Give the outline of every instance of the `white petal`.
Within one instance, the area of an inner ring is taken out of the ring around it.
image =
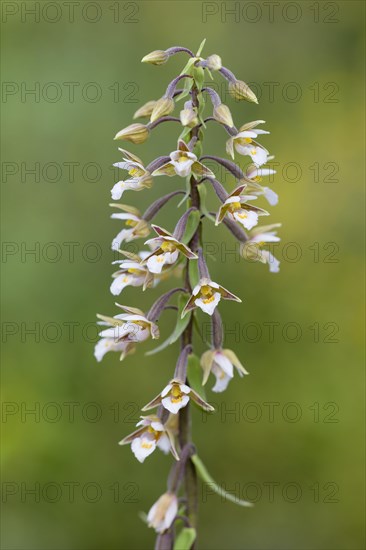
[[[173,386],[171,385],[173,384],[168,384],[163,390],[161,393],[161,396],[164,397],[168,394]]]
[[[118,200],[121,198],[124,191],[125,190],[124,181],[118,181],[113,187],[111,191],[111,196],[113,200]]]
[[[276,273],[280,271],[279,267],[280,263],[269,251],[265,250],[263,250],[261,255],[265,262],[269,265],[269,269],[271,273]]]
[[[169,529],[173,521],[177,514],[178,510],[178,499],[174,498],[171,503],[166,512],[164,522],[164,530]]]
[[[227,387],[232,377],[228,376],[221,368],[216,365],[213,365],[212,369],[212,373],[214,374],[216,378],[216,382],[212,389],[213,392],[219,393],[224,391]]]
[[[129,241],[133,231],[132,229],[123,229],[115,238],[112,242],[112,250],[118,250],[123,242],[125,241]]]
[[[160,274],[165,264],[165,254],[157,254],[159,255],[154,255],[150,257],[147,261],[147,267],[148,269],[151,273]]]
[[[141,436],[134,439],[131,444],[131,448],[133,453],[139,462],[144,462],[145,458],[154,452],[156,446],[156,442],[154,438],[149,438],[146,433],[141,435]]]
[[[183,161],[176,161],[172,160],[172,163],[174,167],[175,171],[178,176],[185,177],[189,175],[190,175],[191,171],[192,163],[193,165],[194,161],[190,159],[187,159]]]
[[[214,361],[225,374],[231,378],[234,376],[233,367],[232,363],[230,361],[223,353],[217,352],[214,356]]]
[[[126,286],[131,285],[133,277],[133,275],[127,275],[123,274],[115,278],[112,283],[110,287],[110,290],[113,295],[119,295]]]
[[[169,438],[166,434],[162,434],[158,440],[157,443],[158,448],[166,454],[168,454],[170,451],[171,446]]]
[[[204,302],[204,299],[198,297],[195,301],[196,306],[198,307],[204,312],[210,315],[212,315],[213,314],[215,309],[221,298],[221,297],[220,293],[214,293],[214,298],[212,301],[208,302]]]
[[[268,187],[264,187],[264,195],[268,202],[271,206],[275,206],[278,202],[278,194]]]
[[[245,228],[249,230],[253,227],[257,225],[258,221],[258,217],[257,213],[253,211],[249,211],[242,209],[241,210],[234,212],[233,215],[236,220],[237,221],[242,224]]]
[[[163,398],[162,401],[162,405],[170,412],[174,414],[177,414],[180,409],[186,406],[189,400],[189,396],[187,395],[182,396],[180,401],[176,402],[172,402],[171,396],[169,394],[168,396]]]
[[[123,342],[116,342],[112,339],[108,338],[101,338],[96,345],[94,351],[94,355],[98,362],[102,360],[105,354],[111,351],[123,351],[126,344]]]

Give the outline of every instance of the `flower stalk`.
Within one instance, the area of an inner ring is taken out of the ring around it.
[[[240,298],[211,278],[205,255],[204,228],[209,227],[210,235],[218,224],[224,224],[239,244],[241,256],[251,262],[268,263],[270,272],[278,272],[279,262],[266,247],[280,240],[275,230],[280,224],[258,227],[260,217],[269,215],[268,211],[251,203],[264,197],[271,206],[277,203],[277,193],[261,184],[262,178],[276,172],[264,165],[273,158],[257,139],[270,132],[257,127],[265,122],[258,120],[236,127],[229,108],[209,83],[212,73],[221,75],[227,80],[228,90],[233,99],[257,103],[257,99],[248,86],[225,67],[217,53],[202,58],[204,40],[196,54],[187,48],[179,46],[151,52],[143,58],[142,62],[158,66],[166,64],[171,56],[181,53],[188,54],[188,61],[180,74],[171,81],[159,99],[150,99],[136,111],[134,118],[150,119],[145,123],[136,122],[117,132],[115,139],[138,145],[153,137],[156,127],[166,122],[178,122],[182,131],[170,153],[166,152],[146,164],[133,153],[120,148],[123,157],[114,167],[128,172],[128,177],[117,182],[112,189],[112,199],[119,200],[125,192],[138,191],[148,192],[164,176],[165,187],[171,187],[141,213],[135,206],[116,203],[110,205],[120,210],[111,217],[125,224],[112,242],[112,249],[120,253],[123,259],[115,261],[119,269],[114,274],[110,292],[119,296],[127,286],[140,287],[144,291],[166,283],[172,276],[181,278],[181,283],[166,291],[148,308],[143,311],[134,307],[116,304],[123,311],[113,316],[98,315],[102,327],[100,340],[95,347],[95,356],[99,362],[107,352],[117,351],[122,361],[147,340],[160,338],[159,319],[168,309],[176,315],[174,332],[159,347],[146,354],[151,355],[180,340],[180,349],[175,367],[162,390],[142,408],[143,415],[135,430],[120,441],[121,445],[130,445],[134,455],[141,463],[157,449],[172,456],[173,463],[168,476],[166,490],[152,506],[147,516],[147,524],[157,532],[155,550],[172,550],[175,544],[188,550],[195,547],[198,527],[198,477],[205,483],[213,483],[215,491],[222,496],[226,494],[212,479],[197,452],[192,439],[191,406],[197,406],[207,413],[215,411],[205,398],[205,384],[214,377],[213,393],[225,391],[234,375],[242,377],[248,373],[234,352],[224,347],[225,337],[219,309],[222,300],[241,302]],[[209,119],[221,125],[228,135],[225,150],[230,159],[203,153],[203,140]],[[185,211],[178,216],[172,229],[155,224],[155,217],[173,206],[172,198],[182,195],[178,208],[185,204]],[[201,314],[211,317],[211,341],[201,357],[197,356],[196,337],[200,336],[199,321]],[[235,179],[234,188],[230,189],[206,163],[208,159]],[[124,243],[145,238],[146,249],[135,253],[123,249]],[[209,213],[205,203],[208,192],[216,199],[217,210]],[[240,167],[235,161],[235,154],[250,159],[247,168]],[[252,505],[229,495],[227,499],[243,506]],[[179,117],[174,114],[177,103],[183,99]],[[174,181],[184,178],[186,188]]]

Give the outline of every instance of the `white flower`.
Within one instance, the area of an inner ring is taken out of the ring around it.
[[[119,314],[113,317],[110,317],[98,314],[97,317],[103,322],[99,323],[108,327],[99,333],[102,340],[97,343],[95,347],[95,356],[99,362],[108,351],[122,351],[121,360],[129,353],[134,350],[134,343],[143,341],[150,337],[154,339],[159,338],[159,331],[157,325],[146,318],[140,309],[117,305],[128,313]]]
[[[163,175],[172,176],[177,175],[183,177],[189,176],[191,173],[197,177],[203,177],[205,176],[214,177],[213,172],[197,160],[197,157],[194,153],[190,152],[184,141],[179,140],[178,145],[178,150],[174,151],[170,154],[170,161],[163,165],[152,173],[152,176],[158,176]]]
[[[162,495],[154,505],[153,505],[148,513],[147,519],[149,527],[153,527],[157,533],[162,533],[170,528],[177,514],[178,510],[178,500],[175,494],[169,492]]]
[[[255,122],[248,123],[242,126],[237,134],[228,140],[226,146],[227,153],[234,159],[234,148],[240,154],[245,156],[247,155],[251,157],[254,163],[258,166],[264,165],[267,161],[269,153],[264,147],[257,143],[254,139],[263,134],[268,134],[270,132],[256,128],[257,125],[265,122],[263,121],[253,121]]]
[[[144,242],[148,245],[153,248],[153,253],[146,257],[143,263],[146,263],[149,271],[155,274],[160,274],[165,264],[171,265],[175,263],[180,253],[181,253],[189,259],[197,259],[197,255],[194,253],[183,243],[174,238],[170,233],[158,226],[152,224],[152,227],[159,236]]]
[[[251,238],[242,245],[242,255],[247,259],[269,264],[269,271],[275,273],[279,272],[279,267],[280,263],[273,255],[270,251],[261,249],[263,246],[269,243],[279,242],[281,240],[277,235],[277,231],[273,231],[273,229],[281,226],[281,224],[273,224],[271,225],[257,228],[253,230]]]
[[[101,338],[96,345],[94,351],[94,355],[98,362],[102,360],[105,354],[111,351],[121,352],[123,353],[126,349],[128,343],[123,341],[117,342],[112,338]]]
[[[142,418],[137,424],[138,430],[127,436],[119,442],[120,445],[131,444],[131,449],[138,461],[142,463],[146,457],[153,453],[156,448],[158,448],[166,454],[171,452],[176,459],[179,459],[174,443],[174,436],[168,425],[169,421],[164,426],[158,416],[152,415]]]
[[[182,381],[177,379],[172,379],[159,395],[157,396],[141,410],[146,411],[162,404],[164,408],[173,414],[177,414],[181,408],[185,407],[189,401],[191,399],[204,410],[209,411],[214,411],[213,407],[206,402],[191,388]]]
[[[124,154],[123,161],[113,164],[113,166],[127,171],[131,177],[130,179],[118,181],[113,187],[111,192],[113,200],[119,200],[124,192],[127,190],[132,190],[139,191],[147,187],[151,187],[152,183],[151,175],[145,168],[141,160],[131,153],[122,149],[118,149]]]
[[[235,220],[249,230],[258,224],[258,216],[263,215],[270,215],[266,210],[254,206],[246,201],[258,199],[256,195],[241,195],[241,193],[246,187],[246,185],[241,185],[230,194],[219,210],[216,217],[216,225],[222,222],[226,214],[230,215]]]
[[[202,278],[194,288],[191,296],[184,308],[182,312],[182,318],[189,311],[197,307],[198,307],[204,312],[212,315],[221,298],[241,302],[240,298],[239,298],[220,285],[206,278]]]
[[[138,287],[139,286],[145,286],[149,279],[149,273],[145,266],[141,265],[139,262],[127,260],[118,260],[112,263],[115,264],[119,264],[119,270],[112,275],[114,279],[111,285],[110,290],[113,295],[119,295],[125,287],[130,286]]]
[[[260,168],[254,165],[250,165],[246,172],[246,176],[251,179],[253,183],[249,185],[251,191],[256,195],[263,195],[271,206],[275,206],[278,202],[278,197],[277,193],[268,187],[259,185],[259,183],[262,179],[264,177],[272,175],[276,173],[276,171],[272,169],[266,168]],[[269,159],[274,157],[269,157]]]
[[[235,354],[231,350],[225,349],[216,349],[214,350],[209,350],[204,353],[201,358],[201,365],[204,372],[202,384],[204,385],[207,381],[210,373],[213,373],[216,379],[216,383],[212,389],[215,392],[221,392],[225,390],[234,375],[234,366],[237,370],[239,375],[242,376],[248,373],[240,362]]]
[[[111,218],[125,221],[126,227],[122,229],[112,241],[112,250],[119,250],[123,242],[130,242],[136,239],[146,237],[150,232],[148,223],[145,220],[141,219],[139,212],[131,207],[129,209],[134,211],[134,213],[130,212],[124,213],[112,213]],[[124,205],[119,205],[112,205],[126,210],[128,207]]]

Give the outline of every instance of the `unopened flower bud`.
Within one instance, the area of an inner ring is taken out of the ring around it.
[[[188,127],[192,128],[198,124],[198,118],[194,110],[189,108],[184,108],[180,113],[180,118],[182,125]]]
[[[157,101],[153,100],[149,101],[141,107],[136,111],[133,117],[134,119],[139,118],[150,117]]]
[[[215,71],[219,70],[222,66],[222,62],[220,56],[219,56],[215,54],[208,56],[206,60],[206,65],[208,69]]]
[[[163,97],[156,101],[156,102],[151,114],[150,121],[153,122],[163,116],[169,115],[174,109],[175,104],[173,98]]]
[[[222,104],[221,104],[214,108],[213,112],[213,116],[217,121],[230,127],[234,125],[231,113],[229,109],[226,105]]]
[[[244,81],[237,80],[229,82],[229,92],[232,97],[237,100],[246,100],[251,102],[258,103],[257,98],[254,93]]]
[[[117,133],[114,139],[117,140],[125,140],[133,142],[131,143],[139,144],[145,142],[149,136],[149,129],[144,125],[139,123],[135,123],[128,126]]]
[[[168,492],[160,497],[157,502],[153,505],[148,514],[147,518],[149,526],[154,528],[158,533],[162,533],[168,529],[172,524],[177,514],[178,510],[178,500],[175,494]]]
[[[161,65],[167,62],[169,55],[165,52],[167,51],[160,50],[156,50],[152,52],[143,57],[144,58],[140,61],[144,63],[149,63],[155,65]]]

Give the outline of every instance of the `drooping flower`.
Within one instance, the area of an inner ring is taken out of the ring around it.
[[[120,360],[123,360],[129,353],[133,353],[135,350],[135,346],[133,343],[126,341],[117,341],[113,338],[101,338],[95,346],[94,355],[98,362],[102,361],[105,354],[111,351],[117,352],[121,352]]]
[[[177,175],[183,177],[189,176],[191,173],[195,176],[200,178],[205,176],[214,177],[213,172],[207,167],[198,161],[197,157],[194,153],[190,152],[186,144],[183,140],[178,140],[178,150],[174,151],[170,154],[170,161],[164,164],[159,168],[152,172],[152,176],[157,176],[166,175],[171,177]]]
[[[273,229],[282,226],[278,223],[276,224],[272,224],[267,226],[259,227],[252,231],[252,235],[250,239],[244,243],[243,243],[241,252],[243,257],[249,260],[268,264],[270,272],[275,273],[279,272],[279,267],[280,263],[269,250],[263,249],[265,244],[279,242],[281,238],[277,236],[277,231],[273,231]]]
[[[226,144],[226,151],[234,160],[234,148],[240,154],[244,156],[250,156],[253,162],[257,166],[261,166],[267,162],[269,154],[267,150],[261,145],[257,143],[254,139],[263,134],[268,134],[270,132],[256,128],[257,125],[266,122],[261,120],[257,120],[246,124],[240,128],[238,133],[230,138],[229,139]]]
[[[152,186],[152,180],[151,175],[145,168],[141,159],[135,155],[123,149],[119,149],[124,155],[122,162],[113,163],[113,166],[128,171],[128,173],[131,177],[126,180],[119,180],[114,186],[111,191],[112,199],[115,200],[119,200],[124,192],[124,191],[129,190],[139,191]]]
[[[276,171],[272,169],[262,167],[260,168],[253,164],[247,168],[246,173],[247,178],[251,179],[253,183],[249,183],[248,187],[253,194],[258,195],[263,195],[271,206],[275,206],[278,202],[278,197],[277,193],[270,188],[259,184],[263,177],[270,176],[276,173]],[[268,160],[275,158],[273,157],[268,157]]]
[[[123,242],[130,242],[136,239],[148,236],[150,232],[149,225],[141,216],[140,212],[136,208],[122,204],[112,204],[110,205],[124,211],[124,213],[113,213],[110,218],[123,220],[127,227],[123,228],[112,241],[112,250],[118,250]]]
[[[169,383],[158,396],[157,396],[141,410],[146,411],[156,407],[161,404],[166,409],[173,414],[177,414],[179,410],[187,405],[190,399],[191,399],[204,410],[213,412],[214,408],[202,399],[199,394],[181,380],[175,378],[169,382]]]
[[[204,312],[212,315],[221,298],[234,301],[241,302],[241,299],[236,296],[220,285],[207,278],[201,278],[198,284],[193,288],[192,295],[189,299],[182,312],[182,317],[190,311],[198,307]]]
[[[174,442],[174,435],[169,426],[169,420],[165,425],[157,415],[150,415],[145,417],[142,416],[140,421],[135,425],[139,428],[119,442],[120,445],[131,444],[131,449],[138,461],[142,463],[146,457],[153,453],[157,447],[167,455],[170,451],[177,460],[180,460],[176,450]]]
[[[263,215],[270,215],[267,211],[261,208],[254,206],[246,201],[258,199],[256,195],[241,195],[242,191],[246,188],[246,185],[241,185],[232,192],[221,206],[216,217],[216,225],[222,222],[226,214],[231,215],[232,219],[243,225],[248,230],[258,224],[258,216]]]
[[[178,512],[178,501],[177,497],[174,493],[168,492],[160,497],[151,508],[147,515],[147,519],[149,527],[153,527],[157,533],[162,533],[170,528]]]
[[[141,260],[137,257],[138,261],[134,261],[127,259],[114,261],[113,264],[119,264],[119,269],[112,276],[114,280],[111,285],[110,290],[113,295],[119,295],[125,287],[130,286],[137,287],[142,285],[144,290],[153,283],[153,277],[145,266],[141,264]]]
[[[205,352],[201,358],[201,366],[203,370],[203,377],[202,384],[205,385],[209,377],[210,373],[215,374],[216,382],[211,391],[218,392],[223,392],[227,387],[234,374],[234,366],[241,377],[246,374],[249,374],[242,365],[234,352],[228,349],[213,349]]]
[[[113,317],[110,317],[98,314],[97,317],[102,320],[102,324],[108,327],[100,332],[101,340],[95,345],[95,356],[99,362],[108,351],[122,351],[121,360],[129,353],[133,351],[135,346],[133,344],[143,341],[150,337],[153,339],[159,338],[159,330],[156,324],[146,318],[143,312],[139,309],[115,304],[128,313],[119,314]]]
[[[146,263],[148,269],[151,273],[160,274],[165,264],[175,264],[180,252],[189,259],[197,259],[197,255],[190,250],[186,245],[175,238],[166,230],[156,225],[152,225],[152,227],[158,235],[158,236],[147,241],[144,243],[154,248],[152,253],[144,259],[143,263]]]

